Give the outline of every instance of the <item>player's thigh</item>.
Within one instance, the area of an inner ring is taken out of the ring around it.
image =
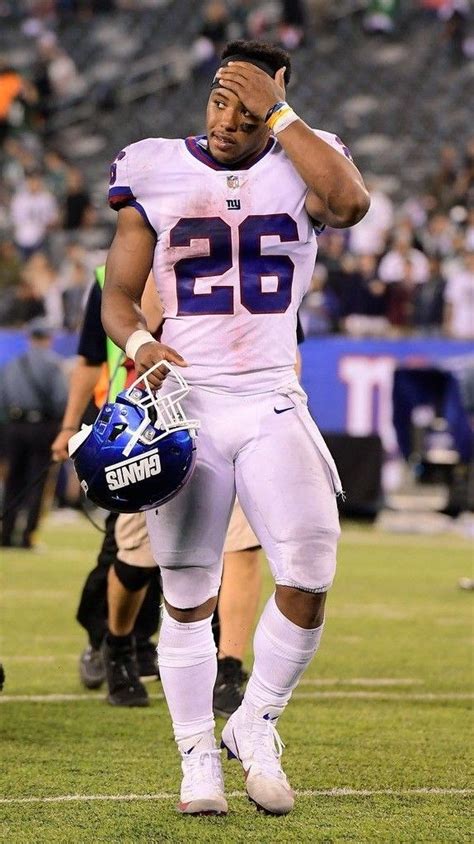
[[[158,509],[147,513],[147,523],[153,555],[161,570],[164,596],[171,605],[180,608],[197,607],[218,592],[222,570],[222,557],[225,537],[235,496],[234,468],[232,461],[225,460],[205,431],[198,438],[196,467],[190,480],[175,498]]]
[[[325,591],[331,584],[335,573],[337,540],[340,532],[335,492],[335,481],[321,443],[319,432],[304,406],[298,404],[295,409],[283,414],[275,413],[273,407],[263,414],[258,438],[251,448],[244,450],[236,464],[236,481],[237,493],[245,513],[264,548],[276,582],[283,585],[291,585],[314,591]]]
[[[224,553],[236,552],[258,547],[260,543],[248,521],[237,498],[236,497],[227,532],[224,548]]]

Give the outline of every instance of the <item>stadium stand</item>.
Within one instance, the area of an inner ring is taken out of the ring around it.
[[[203,3],[191,12],[188,0],[133,2],[94,2],[2,3],[0,45],[3,62],[29,84],[29,95],[17,97],[3,126],[4,141],[0,161],[4,185],[0,197],[0,232],[4,244],[12,234],[11,202],[30,170],[41,167],[46,185],[58,201],[61,213],[42,243],[59,274],[56,283],[61,295],[69,285],[67,252],[72,244],[84,249],[82,265],[93,265],[97,250],[107,248],[115,219],[104,203],[108,163],[122,146],[148,135],[184,135],[202,132],[202,112],[219,49],[227,37],[241,34],[289,41],[286,3]],[[443,287],[452,271],[466,272],[461,252],[472,248],[472,178],[473,154],[465,94],[474,73],[473,46],[466,18],[460,47],[450,30],[449,2],[438,3],[438,12],[416,1],[393,4],[393,25],[388,33],[369,26],[378,3],[348,2],[333,4],[310,2],[299,13],[290,100],[309,122],[339,134],[349,146],[362,172],[371,177],[372,186],[395,205],[392,232],[385,232],[384,253],[405,226],[404,238],[436,258],[437,244],[428,245],[424,233],[436,211],[440,211],[452,237],[430,279],[440,276]],[[339,264],[341,278],[359,287],[351,302],[341,301],[325,277],[331,233],[321,243],[321,266],[312,291],[321,294],[314,314],[315,295],[309,298],[306,326],[310,332],[343,331],[376,334],[426,328],[419,320],[400,311],[420,311],[418,284],[399,290],[385,284],[367,292],[366,270],[353,255],[350,239],[346,239]],[[425,330],[441,330],[443,305],[430,302],[440,294],[435,280],[423,295],[435,316]],[[18,323],[17,309],[1,306],[0,324]],[[66,222],[71,203],[78,215],[75,227]],[[378,252],[372,274],[378,281],[378,263],[382,255]],[[436,170],[441,156],[448,171]],[[4,260],[0,256],[0,276],[5,279]],[[354,313],[370,320],[346,319]],[[63,325],[72,325],[64,314]]]

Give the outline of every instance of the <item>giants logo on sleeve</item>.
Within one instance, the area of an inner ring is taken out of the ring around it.
[[[134,195],[128,183],[128,178],[126,171],[123,167],[119,167],[118,163],[127,156],[126,150],[121,150],[116,157],[110,167],[110,172],[108,198],[109,205],[113,210],[117,211],[126,206],[132,204],[135,200]]]
[[[351,161],[353,161],[353,158],[349,149],[348,148],[338,136],[334,136],[336,141],[341,147],[344,155]]]
[[[109,182],[110,186],[114,185],[116,181],[117,175],[117,164],[116,162],[122,159],[126,156],[126,153],[123,149],[116,157],[113,162],[110,166],[110,171]]]
[[[161,465],[157,448],[144,455],[119,462],[106,468],[105,473],[108,488],[113,491],[130,485],[161,473]]]

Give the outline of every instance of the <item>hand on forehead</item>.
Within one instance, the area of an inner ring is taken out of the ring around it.
[[[273,72],[269,73],[249,61],[240,60],[238,61],[231,61],[221,66],[216,73],[216,79],[223,73],[228,72],[240,73],[246,76],[250,75],[262,78],[262,77],[266,76],[274,79],[275,75]]]
[[[274,77],[249,61],[239,60],[229,62],[218,69],[214,85],[235,94],[249,112],[255,116],[264,119],[270,107],[280,100],[284,100],[285,96],[284,78],[285,67],[279,68]]]
[[[235,55],[227,56],[222,62],[220,67],[217,72],[217,73],[222,69],[231,65],[242,65],[246,67],[257,68],[272,78],[275,76],[275,71],[265,60],[253,59],[236,53]],[[216,73],[211,87],[218,85],[218,78]]]

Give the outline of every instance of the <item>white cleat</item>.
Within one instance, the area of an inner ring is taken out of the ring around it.
[[[248,797],[261,810],[269,814],[282,815],[289,813],[294,807],[294,794],[282,769],[280,760],[284,746],[275,727],[275,723],[280,712],[274,708],[268,707],[255,711],[247,707],[245,701],[227,721],[222,733],[221,747],[227,749],[229,759],[234,758],[241,762],[244,770]]]
[[[182,758],[182,766],[183,777],[179,802],[177,808],[180,813],[194,815],[225,815],[228,810],[228,805],[224,795],[224,786],[220,755],[221,751],[216,748],[214,735],[210,733],[197,736],[179,742],[179,748]]]

